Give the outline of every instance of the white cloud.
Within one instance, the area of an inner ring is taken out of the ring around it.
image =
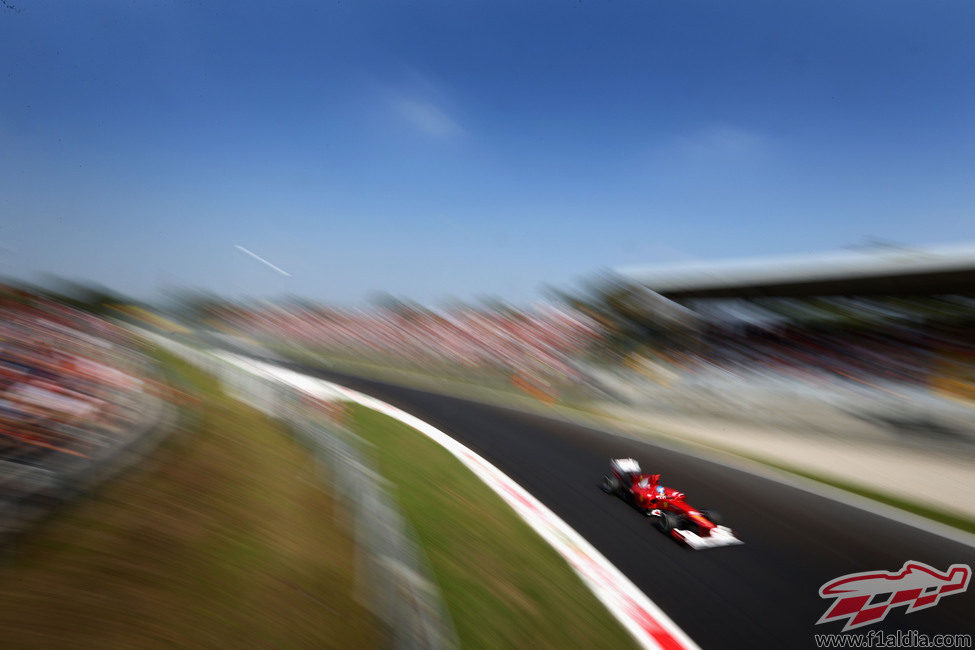
[[[391,102],[396,113],[415,129],[429,136],[444,139],[454,137],[463,133],[464,129],[454,120],[442,110],[430,102],[404,97],[398,97]]]
[[[676,153],[694,157],[733,156],[756,156],[765,153],[769,145],[767,139],[758,133],[730,126],[717,126],[704,129],[690,135],[678,138],[676,142]]]

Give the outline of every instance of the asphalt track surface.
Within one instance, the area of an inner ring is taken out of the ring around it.
[[[815,648],[814,634],[839,632],[843,623],[814,624],[834,601],[819,598],[820,585],[844,574],[874,570],[898,571],[907,560],[922,561],[941,571],[958,562],[975,566],[975,548],[781,483],[670,449],[581,425],[500,407],[302,365],[288,364],[293,369],[339,383],[386,401],[434,425],[489,460],[533,494],[596,547],[703,648]],[[745,543],[741,546],[691,551],[656,530],[649,520],[618,498],[602,493],[598,485],[611,457],[635,457],[645,470],[662,473],[664,483],[686,493],[688,501],[699,508],[715,508]],[[893,608],[882,623],[861,628],[852,632],[915,630],[924,634],[975,634],[975,589],[973,585],[966,593],[944,597],[937,606],[906,615],[903,607]]]

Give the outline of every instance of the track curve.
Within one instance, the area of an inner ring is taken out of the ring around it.
[[[578,531],[623,572],[703,648],[750,647],[815,647],[814,634],[840,632],[841,623],[814,625],[831,603],[817,596],[820,585],[843,574],[877,569],[896,570],[907,560],[917,560],[942,570],[955,563],[975,564],[975,548],[778,482],[664,447],[557,419],[303,365],[287,364],[294,369],[340,383],[393,404],[434,425],[494,463]],[[746,543],[742,546],[693,552],[657,532],[647,519],[616,498],[605,495],[596,487],[612,456],[633,456],[646,468],[663,474],[665,482],[683,491],[697,507],[715,507]],[[925,634],[975,634],[972,592],[945,598],[935,607],[905,616],[903,607],[892,610],[884,622],[857,631],[915,630]]]

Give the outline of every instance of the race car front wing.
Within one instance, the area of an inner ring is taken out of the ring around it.
[[[742,544],[744,543],[736,537],[731,529],[725,526],[719,526],[712,529],[709,536],[702,537],[690,530],[676,528],[671,531],[671,535],[696,550]]]

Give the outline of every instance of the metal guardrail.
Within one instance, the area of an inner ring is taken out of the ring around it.
[[[413,530],[398,508],[391,484],[377,472],[369,457],[368,443],[319,410],[313,400],[293,388],[249,373],[213,355],[157,335],[143,332],[154,340],[192,363],[216,376],[229,394],[287,424],[295,437],[313,452],[347,520],[357,548],[356,567],[358,599],[378,616],[388,628],[392,648],[438,650],[458,647],[456,634]]]
[[[439,598],[439,591],[429,575],[429,569],[415,541],[415,535],[396,505],[390,484],[379,474],[363,452],[364,441],[334,424],[326,425],[306,417],[293,417],[290,421],[296,434],[311,445],[331,482],[334,491],[346,510],[352,513],[351,519],[358,550],[357,566],[359,597],[363,602],[372,604],[375,611],[387,624],[393,635],[393,648],[444,648],[456,646],[455,635]]]

